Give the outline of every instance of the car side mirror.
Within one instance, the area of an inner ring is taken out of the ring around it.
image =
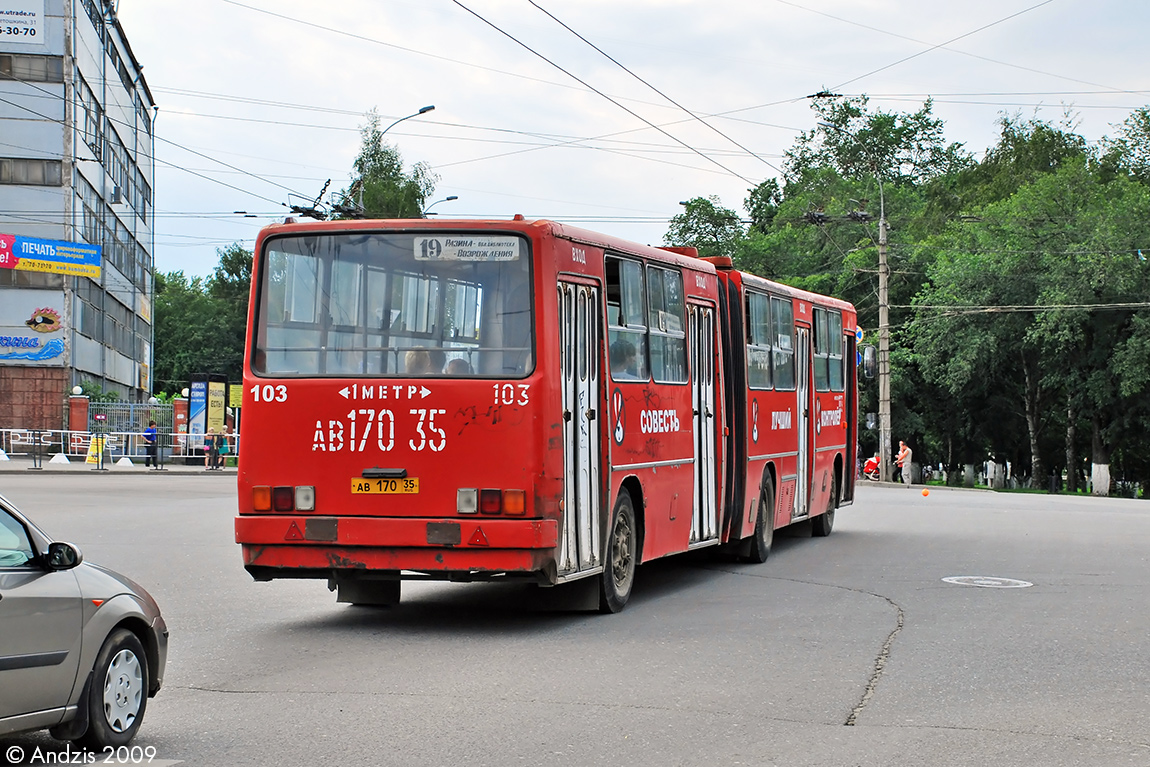
[[[49,544],[45,559],[49,569],[57,571],[69,570],[79,565],[83,559],[82,554],[79,549],[70,543],[60,542],[53,542]]]
[[[863,373],[865,378],[870,379],[875,378],[877,371],[877,349],[873,346],[868,345],[863,347]]]

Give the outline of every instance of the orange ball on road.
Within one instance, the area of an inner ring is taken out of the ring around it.
[[[922,496],[925,497],[929,496],[930,492],[929,489],[923,489],[921,492]]]

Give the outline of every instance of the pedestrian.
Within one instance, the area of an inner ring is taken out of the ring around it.
[[[903,441],[899,441],[900,448],[895,460],[901,470],[902,482],[905,484],[912,484],[912,449]]]
[[[880,478],[880,460],[879,453],[876,452],[871,458],[868,458],[863,467],[863,475],[867,480],[878,481]]]
[[[230,441],[229,437],[230,427],[225,425],[224,430],[221,434],[217,436],[217,462],[216,466],[219,470],[225,468],[227,457],[231,451],[230,448]]]
[[[204,448],[205,464],[206,470],[212,470],[216,469],[217,451],[216,436],[213,430],[209,428],[204,438]]]
[[[147,427],[143,433],[146,449],[145,468],[151,466],[157,469],[159,468],[159,463],[157,457],[157,430],[155,420],[150,420]]]

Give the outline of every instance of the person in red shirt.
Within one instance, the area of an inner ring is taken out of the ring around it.
[[[912,460],[912,449],[903,441],[899,441],[900,448],[895,461],[901,470],[902,480],[904,484],[912,484],[911,472]]]
[[[863,476],[868,479],[876,481],[880,478],[880,458],[878,453],[875,453],[873,457],[869,458],[864,464],[863,469]]]

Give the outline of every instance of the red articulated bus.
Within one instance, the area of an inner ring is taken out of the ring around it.
[[[818,536],[830,533],[836,508],[853,500],[856,442],[855,313],[851,304],[786,287],[733,269],[728,259],[700,259],[689,249],[659,249],[547,221],[527,221],[518,215],[512,220],[407,220],[288,223],[265,228],[257,240],[244,377],[243,424],[235,530],[245,567],[255,579],[314,578],[326,580],[342,603],[395,604],[405,578],[471,581],[521,578],[548,586],[577,580],[601,610],[615,612],[627,604],[638,563],[721,543],[751,562],[766,560],[776,528],[808,522]]]

